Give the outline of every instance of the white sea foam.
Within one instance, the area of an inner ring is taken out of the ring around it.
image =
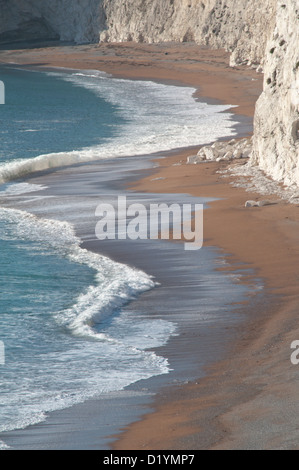
[[[0,439],[0,450],[9,450],[10,448],[10,446],[9,446],[2,441]]]
[[[20,355],[19,362],[8,363],[3,371],[3,378],[8,373],[1,399],[2,406],[0,432],[23,428],[45,420],[49,412],[65,408],[84,401],[88,398],[123,389],[134,382],[170,372],[168,360],[150,351],[151,348],[164,345],[176,329],[174,323],[162,320],[138,318],[127,309],[122,312],[122,308],[132,299],[155,286],[154,280],[144,272],[137,270],[81,248],[80,241],[69,223],[55,220],[42,219],[23,211],[12,209],[0,208],[0,221],[5,222],[9,227],[6,234],[1,233],[1,239],[35,242],[34,249],[44,256],[55,254],[72,262],[87,266],[94,272],[93,283],[81,292],[70,307],[52,314],[57,326],[57,333],[51,340],[51,350],[30,358],[30,351],[26,351],[25,368]],[[26,333],[15,331],[16,341],[18,333],[23,337]],[[62,331],[68,331],[66,336],[61,337]],[[34,328],[31,318],[30,329]]]
[[[44,185],[32,184],[24,182],[22,183],[8,184],[8,185],[0,190],[0,196],[4,195],[7,196],[13,196],[40,191],[47,189],[47,186]]]
[[[17,159],[0,165],[0,183],[8,182],[28,174],[53,168],[102,159],[147,154],[189,146],[205,144],[222,137],[235,135],[230,113],[223,113],[232,107],[228,105],[213,106],[196,101],[193,96],[196,89],[189,87],[179,87],[160,84],[147,81],[138,81],[114,79],[105,74],[94,71],[86,71],[78,73],[50,73],[53,75],[70,82],[75,86],[84,87],[117,107],[119,114],[123,119],[123,124],[118,127],[118,135],[104,144],[72,151],[40,155],[29,159]]]
[[[156,286],[154,280],[144,272],[113,261],[108,258],[81,248],[79,238],[75,235],[73,227],[69,223],[56,220],[42,219],[26,212],[14,209],[8,209],[0,208],[0,220],[4,219],[14,223],[16,235],[19,239],[29,240],[42,243],[45,250],[50,249],[76,263],[83,264],[94,270],[96,282],[78,296],[77,301],[72,307],[57,314],[56,318],[59,323],[67,326],[77,335],[91,336],[102,340],[104,336],[93,331],[93,325],[102,321],[137,295]]]

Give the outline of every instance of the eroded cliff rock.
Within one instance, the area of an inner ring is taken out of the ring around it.
[[[103,4],[107,18],[107,30],[102,32],[100,37],[102,41],[110,41],[163,42],[170,41],[183,42],[192,41],[212,47],[224,48],[232,52],[231,63],[243,63],[258,64],[263,60],[266,43],[274,27],[276,7],[276,0],[241,0],[237,1],[231,0],[103,0]]]
[[[254,131],[252,164],[256,164],[275,180],[282,182],[288,186],[294,184],[299,185],[299,0],[278,0],[276,26],[266,49],[266,56],[264,73],[264,90],[257,103],[254,124]]]

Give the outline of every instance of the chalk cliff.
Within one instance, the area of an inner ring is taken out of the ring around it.
[[[212,47],[224,48],[232,52],[231,64],[243,62],[254,64],[258,64],[263,60],[266,43],[274,27],[276,7],[276,0],[237,0],[179,0],[103,0],[103,4],[107,18],[107,30],[100,35],[102,41],[135,41],[139,42],[192,41]]]
[[[264,90],[257,103],[254,124],[254,137],[253,142],[254,148],[251,163],[256,164],[275,180],[283,182],[288,186],[294,184],[299,185],[299,0],[278,1],[276,25],[266,49],[266,54],[264,70]]]

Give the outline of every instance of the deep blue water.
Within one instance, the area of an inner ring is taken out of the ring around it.
[[[121,115],[117,106],[95,95],[89,90],[51,75],[37,72],[20,70],[1,67],[0,72],[0,78],[5,84],[5,106],[0,106],[0,133],[1,139],[0,162],[14,159],[35,157],[39,155],[57,152],[76,150],[93,145],[100,145],[117,134],[118,125],[122,124],[125,120]]]

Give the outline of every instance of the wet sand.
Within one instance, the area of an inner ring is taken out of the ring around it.
[[[154,193],[182,193],[194,196],[220,198],[211,204],[205,215],[204,224],[205,245],[219,247],[229,263],[223,270],[251,268],[264,284],[263,302],[248,302],[246,320],[239,329],[227,355],[208,368],[206,377],[194,383],[166,389],[158,394],[151,412],[119,434],[113,448],[122,449],[298,449],[297,417],[299,409],[298,392],[298,368],[290,363],[291,341],[299,339],[298,316],[298,233],[299,215],[297,206],[280,201],[276,204],[258,208],[244,208],[245,201],[262,197],[230,185],[234,178],[222,178],[216,171],[225,168],[226,163],[206,163],[199,165],[185,165],[186,157],[195,151],[186,150],[157,162],[160,167],[148,175],[146,171],[131,185],[131,189]],[[231,69],[228,65],[228,55],[222,51],[210,51],[191,44],[138,45],[128,44],[104,46],[86,46],[1,52],[0,57],[1,62],[16,62],[22,64],[103,70],[116,76],[178,82],[199,88],[198,96],[239,106],[232,111],[252,120],[256,100],[261,90],[262,76],[244,68]]]
[[[188,151],[179,156],[164,160],[154,177],[164,177],[163,186],[146,178],[141,180],[135,188],[145,191],[181,191],[194,195],[218,197],[222,199],[211,203],[204,220],[204,246],[220,246],[224,254],[228,253],[228,265],[222,270],[234,270],[242,261],[244,267],[251,268],[264,284],[264,300],[259,303],[249,301],[246,323],[241,325],[228,356],[208,369],[208,376],[197,383],[185,387],[173,394],[168,390],[167,396],[161,394],[156,410],[140,423],[135,424],[128,429],[114,447],[118,449],[142,448],[147,449],[245,449],[298,448],[296,431],[298,404],[297,368],[290,363],[291,342],[299,337],[297,321],[298,303],[298,228],[299,219],[298,208],[282,202],[261,208],[244,208],[247,199],[263,199],[257,194],[234,188],[229,184],[233,179],[222,179],[217,172],[224,164],[210,163],[194,166],[190,165],[172,166],[179,161],[185,161]]]

